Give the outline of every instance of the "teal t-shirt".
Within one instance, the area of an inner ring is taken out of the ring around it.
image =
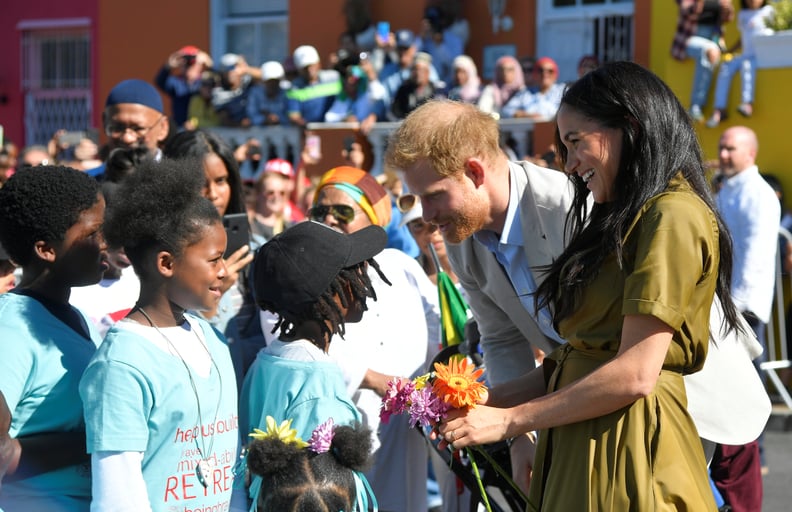
[[[169,353],[137,330],[120,323],[110,329],[80,383],[80,394],[86,404],[85,411],[88,453],[104,451],[130,451],[143,452],[142,471],[152,509],[156,511],[189,510],[228,510],[233,482],[232,470],[238,453],[238,438],[237,386],[229,352],[219,333],[203,320],[186,314],[190,328],[203,338],[217,367],[212,366],[207,379],[193,371],[194,393],[184,362],[176,355]],[[195,474],[196,464],[200,460],[199,449],[205,453],[213,468],[207,489],[200,484]],[[155,329],[146,328],[142,331],[153,337],[162,336]],[[196,392],[200,401],[202,423],[199,419]]]
[[[53,315],[37,299],[14,293],[0,294],[0,387],[5,397],[12,415],[10,434],[14,438],[50,432],[84,432],[83,408],[78,391],[79,380],[100,342],[100,336],[92,324],[83,318],[85,330],[91,333],[92,340],[87,339]],[[87,460],[84,464],[64,468],[22,480],[4,482],[0,491],[0,508],[10,512],[16,510],[89,511],[91,488],[90,464]]]
[[[332,417],[335,425],[351,424],[361,419],[359,412],[348,396],[341,369],[333,361],[297,361],[271,355],[262,350],[250,368],[244,382],[241,398],[240,411],[243,439],[255,428],[266,430],[266,416],[272,416],[278,424],[291,418],[293,427],[302,439],[307,441],[316,427]]]
[[[360,413],[348,397],[342,371],[338,365],[330,360],[308,361],[293,360],[269,354],[264,350],[260,351],[245,377],[240,402],[240,416],[244,443],[250,440],[247,436],[255,427],[266,431],[266,416],[272,416],[278,424],[285,420],[292,420],[291,426],[300,438],[307,442],[316,427],[333,417],[334,425],[348,425],[361,421]],[[250,497],[255,500],[261,484],[261,476],[253,476],[250,486]],[[256,503],[252,503],[251,510],[257,510]]]

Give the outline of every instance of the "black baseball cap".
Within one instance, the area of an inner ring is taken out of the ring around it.
[[[341,270],[355,265],[371,258],[383,250],[387,242],[387,235],[383,228],[372,225],[350,234],[346,234],[314,221],[305,221],[289,228],[273,238],[259,249],[253,262],[253,294],[258,303],[264,302],[287,311],[300,311],[304,307],[317,301],[328,288]]]

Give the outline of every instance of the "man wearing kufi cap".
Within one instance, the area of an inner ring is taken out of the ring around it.
[[[103,121],[104,131],[108,138],[109,149],[147,147],[152,155],[158,160],[161,156],[159,145],[169,134],[169,123],[164,111],[162,98],[154,85],[139,79],[128,79],[120,82],[113,87],[107,97],[102,117]],[[100,180],[104,179],[105,163],[86,172]]]

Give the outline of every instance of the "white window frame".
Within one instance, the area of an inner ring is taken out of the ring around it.
[[[581,0],[576,0],[577,5],[571,6],[557,7],[553,6],[553,0],[537,0],[537,29],[545,21],[556,19],[562,19],[577,18],[592,19],[597,17],[623,15],[621,16],[634,15],[635,9],[634,2],[606,0],[601,4],[583,4]]]
[[[92,89],[94,74],[92,67],[91,52],[92,45],[91,22],[90,18],[69,18],[65,19],[44,19],[22,20],[16,26],[20,39],[20,87],[24,95],[25,145],[36,144],[45,144],[58,129],[86,131],[91,129],[92,103]],[[73,66],[83,66],[84,74],[78,81],[73,78],[67,81],[55,76],[51,83],[44,83],[42,73],[41,42],[49,36],[58,35],[58,32],[68,33],[75,32],[86,41],[88,51],[87,62],[74,62]]]
[[[569,32],[554,30],[542,32],[542,28],[550,24],[562,22],[579,22],[582,26],[582,39],[591,42],[592,47],[596,46],[594,30],[594,20],[615,16],[625,16],[633,19],[629,55],[633,56],[635,39],[634,20],[635,8],[634,1],[629,2],[608,0],[601,4],[583,4],[581,0],[576,0],[577,5],[558,7],[553,6],[553,0],[537,0],[537,12],[536,39],[537,57],[544,55],[552,55],[552,48],[556,47],[568,49],[569,42],[576,39],[569,37]],[[561,80],[570,80],[577,72],[569,68],[577,64],[569,62],[564,63],[559,62],[559,66],[562,67]],[[591,53],[586,49],[581,47],[580,56],[586,53]]]
[[[226,37],[228,28],[237,25],[246,25],[253,24],[255,28],[255,40],[261,40],[261,24],[265,22],[282,22],[287,26],[286,37],[286,55],[281,56],[281,61],[288,56],[288,35],[289,6],[287,1],[287,12],[279,11],[270,15],[265,14],[259,15],[231,16],[227,14],[227,2],[223,0],[210,0],[210,50],[215,59],[230,51]],[[244,53],[249,65],[257,66],[263,63],[260,45]]]

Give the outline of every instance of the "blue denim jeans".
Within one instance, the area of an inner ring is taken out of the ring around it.
[[[725,110],[727,104],[732,77],[739,69],[741,78],[741,103],[747,103],[752,104],[754,100],[755,90],[755,85],[756,56],[737,55],[731,61],[722,63],[718,75],[716,83],[715,98],[714,107],[720,110]]]
[[[713,27],[704,26],[699,28],[697,34],[689,38],[686,43],[686,50],[688,57],[695,60],[695,67],[691,97],[691,106],[696,105],[703,108],[707,100],[707,96],[713,76],[714,66],[707,57],[708,50],[712,48],[718,48],[716,41],[718,37],[718,31]]]

